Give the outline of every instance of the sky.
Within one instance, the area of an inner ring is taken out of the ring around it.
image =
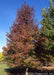
[[[7,36],[6,38],[6,32],[9,32],[11,30],[9,29],[13,24],[13,23],[16,18],[17,12],[17,8],[19,8],[19,10],[24,2],[25,1],[26,1],[26,4],[27,2],[30,6],[34,6],[35,10],[35,14],[38,22],[39,22],[39,27],[41,27],[40,21],[42,20],[42,16],[41,13],[42,13],[41,9],[45,7],[49,7],[49,0],[5,0],[0,0],[0,53],[2,51],[2,47],[5,46],[6,46],[7,42],[6,40]]]

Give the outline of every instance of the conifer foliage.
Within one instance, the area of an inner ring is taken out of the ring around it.
[[[44,8],[42,9],[43,13],[42,12],[43,20],[41,22],[43,29],[44,29],[43,36],[47,38],[45,42],[46,43],[45,46],[46,50],[49,50],[54,52],[54,5],[52,0],[50,0],[50,7],[46,9],[47,8]]]
[[[46,8],[43,8],[42,11],[42,16],[43,18],[41,22],[43,30],[41,33],[42,37],[46,38],[45,39],[44,44],[44,48],[46,52],[47,52],[45,56],[47,56],[48,60],[50,58],[51,61],[53,59],[52,63],[54,61],[53,57],[54,59],[54,1],[52,0],[50,0],[50,7]]]

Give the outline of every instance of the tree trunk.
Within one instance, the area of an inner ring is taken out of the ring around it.
[[[28,75],[28,68],[26,68],[26,71],[25,75]]]

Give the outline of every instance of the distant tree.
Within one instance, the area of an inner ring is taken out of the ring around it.
[[[2,51],[0,54],[0,62],[3,61],[4,61],[4,56]]]

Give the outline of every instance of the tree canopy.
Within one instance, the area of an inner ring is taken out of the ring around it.
[[[35,14],[34,16],[34,11],[33,7],[31,7],[27,4],[24,2],[24,4],[22,6],[21,10],[18,9],[17,14],[16,20],[14,21],[13,25],[10,29],[10,33],[7,33],[7,47],[4,47],[4,54],[5,52],[9,59],[9,64],[12,66],[27,66],[31,61],[28,59],[32,59],[30,60],[34,59],[29,55],[32,53],[30,53],[33,49],[34,51],[35,46],[34,48],[34,43],[33,43],[35,40],[36,35],[37,37],[37,33],[36,33],[38,29],[38,26],[35,22],[34,18]],[[27,60],[29,60],[28,62],[27,64]]]
[[[42,11],[43,20],[41,22],[42,26],[44,30],[43,34],[46,38],[47,36],[48,41],[46,41],[45,48],[49,50],[54,52],[54,5],[52,0],[50,0],[50,7],[48,8],[44,8],[42,9],[43,13]],[[54,55],[53,54],[53,56],[54,56]]]
[[[50,7],[48,8],[43,8],[42,11],[42,16],[43,18],[41,22],[42,26],[41,30],[40,28],[39,30],[38,25],[37,19],[35,19],[34,8],[29,6],[29,5],[24,2],[24,4],[22,4],[22,8],[20,9],[18,9],[16,18],[13,24],[10,28],[10,33],[7,33],[7,47],[3,47],[4,51],[4,55],[7,56],[8,60],[8,64],[13,67],[17,66],[20,67],[27,67],[36,68],[44,65],[48,65],[48,61],[49,63],[54,56],[54,37],[53,39],[54,35],[54,5],[52,0],[50,0]],[[52,62],[54,60],[53,58]]]

